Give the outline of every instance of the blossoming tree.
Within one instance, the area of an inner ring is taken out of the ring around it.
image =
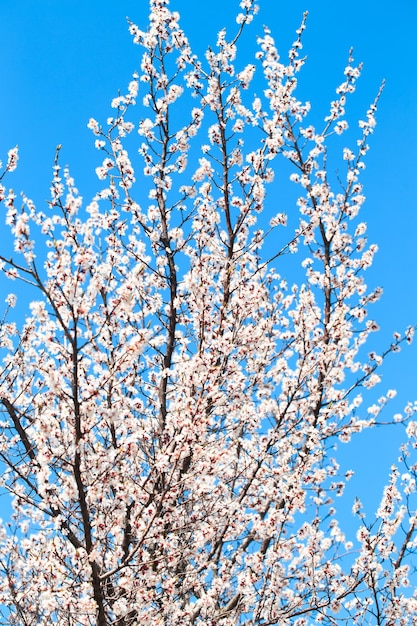
[[[386,354],[412,338],[412,329],[395,337],[384,354],[366,353],[364,346],[377,324],[368,318],[368,307],[381,293],[368,290],[363,278],[377,248],[366,243],[365,224],[358,218],[364,198],[359,178],[374,127],[377,98],[359,125],[357,143],[342,150],[338,179],[331,167],[327,147],[347,131],[345,106],[360,74],[351,57],[323,125],[316,129],[308,122],[309,104],[296,99],[297,75],[305,60],[300,56],[304,20],[286,61],[281,60],[269,29],[258,39],[253,64],[239,67],[237,44],[257,11],[253,0],[241,0],[235,33],[220,32],[216,46],[199,59],[193,53],[168,0],[151,0],[150,22],[146,32],[130,23],[131,35],[143,51],[141,65],[125,93],[112,100],[114,113],[104,126],[91,118],[89,125],[104,159],[97,171],[100,189],[88,204],[84,203],[67,168],[62,171],[57,148],[49,206],[40,208],[24,196],[22,208],[2,184],[0,194],[15,245],[12,256],[2,253],[2,273],[30,285],[31,305],[22,327],[10,321],[13,294],[1,326],[2,367],[0,380],[2,488],[13,494],[13,521],[0,527],[0,623],[30,626],[54,623],[64,626],[323,624],[414,624],[417,613],[417,597],[411,586],[416,520],[413,504],[416,471],[411,455],[417,436],[411,405],[405,409],[408,439],[401,452],[406,470],[394,467],[374,521],[368,523],[358,501],[354,508],[358,530],[356,544],[347,540],[333,502],[349,477],[340,473],[334,445],[378,421],[378,414],[393,392],[369,407],[362,395],[379,380],[377,371]],[[294,229],[283,212],[273,215],[263,211],[276,169],[292,167],[291,179],[299,187],[298,221]],[[293,286],[287,261],[299,258],[299,283]],[[1,178],[17,166],[17,150],[11,150]],[[257,97],[250,90],[254,76],[265,82]]]

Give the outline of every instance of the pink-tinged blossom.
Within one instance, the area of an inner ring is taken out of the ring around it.
[[[94,118],[90,118],[89,123],[88,121],[87,127],[91,130],[92,130],[95,135],[99,135],[100,133],[100,127],[98,123]]]
[[[251,82],[254,76],[255,71],[256,67],[252,64],[250,64],[246,66],[244,70],[237,75],[237,77],[241,83],[243,89],[248,89]]]
[[[0,524],[0,606],[6,606],[9,623],[103,626],[200,625],[354,623],[382,623],[412,626],[417,609],[412,587],[417,524],[414,502],[416,485],[417,403],[409,403],[391,418],[389,406],[396,390],[375,393],[386,356],[414,338],[414,327],[393,335],[390,345],[378,351],[367,342],[379,326],[368,314],[383,290],[367,288],[365,271],[372,265],[378,246],[368,242],[360,213],[364,199],[360,180],[375,119],[378,97],[365,114],[356,146],[340,148],[340,176],[328,164],[334,138],[348,129],[346,118],[360,72],[351,56],[323,124],[310,122],[310,102],[301,100],[297,91],[306,14],[287,57],[282,57],[268,27],[258,41],[253,65],[240,56],[241,36],[258,11],[254,0],[243,0],[231,33],[222,30],[201,61],[194,53],[168,0],[150,0],[149,25],[144,31],[129,22],[132,39],[142,50],[140,70],[111,103],[113,112],[104,125],[91,118],[88,123],[104,161],[95,169],[101,186],[85,205],[67,168],[61,170],[58,145],[52,171],[51,196],[44,213],[24,193],[18,205],[15,194],[0,185],[0,195],[14,247],[13,257],[0,255],[2,275],[29,285],[31,301],[19,324],[9,321],[16,297],[7,296],[1,323],[0,420],[1,487],[13,496],[12,525]],[[406,424],[405,441],[374,516],[368,519],[358,499],[353,506],[355,532],[337,510],[352,471],[340,463],[338,448],[383,420]],[[274,175],[283,159],[299,196],[291,209],[273,195]],[[12,149],[1,179],[16,167],[17,151]],[[266,215],[273,197],[276,215]],[[251,94],[255,72],[260,86]]]
[[[7,163],[6,167],[7,171],[11,172],[15,170],[17,166],[19,156],[18,155],[18,148],[16,145],[16,147],[8,151],[8,156]]]
[[[15,294],[10,294],[6,297],[5,301],[9,307],[13,308],[16,306],[17,298]]]

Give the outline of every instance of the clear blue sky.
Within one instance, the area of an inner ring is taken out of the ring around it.
[[[252,28],[253,37],[261,33],[263,22],[270,27],[282,54],[286,53],[305,10],[309,11],[308,27],[304,39],[304,50],[309,59],[302,77],[300,95],[312,102],[315,115],[323,117],[341,79],[349,47],[354,46],[356,60],[364,60],[364,70],[357,94],[353,99],[349,117],[352,123],[364,114],[384,78],[388,82],[379,107],[377,131],[372,140],[364,178],[366,197],[363,219],[368,222],[370,240],[379,244],[380,251],[369,275],[369,283],[383,286],[386,295],[373,311],[382,328],[377,344],[382,349],[395,329],[403,330],[406,325],[417,322],[417,214],[415,184],[417,133],[417,58],[415,32],[417,28],[417,3],[413,0],[352,0],[348,3],[331,0],[260,0],[261,12]],[[49,197],[50,173],[56,146],[62,144],[62,161],[68,164],[82,195],[87,199],[95,192],[95,170],[100,156],[93,146],[93,136],[86,126],[89,116],[104,122],[110,112],[109,103],[119,89],[123,91],[140,62],[140,49],[132,44],[126,23],[126,15],[145,29],[149,3],[145,0],[0,0],[0,157],[4,161],[8,149],[19,143],[20,161],[18,171],[6,181],[18,192],[22,190],[40,206]],[[369,432],[361,444],[355,445],[350,461],[359,471],[348,493],[375,494],[375,503],[385,475],[396,458],[401,432],[389,429]],[[217,31],[233,19],[238,0],[211,0],[196,3],[191,0],[172,0],[171,6],[181,13],[183,26],[197,52],[202,52],[208,44],[214,45]],[[400,410],[407,400],[417,398],[416,346],[391,359],[386,368],[381,393],[389,387],[398,388],[398,397],[387,411],[387,417]],[[10,236],[0,224],[0,246]]]

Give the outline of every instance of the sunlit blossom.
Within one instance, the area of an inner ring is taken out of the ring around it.
[[[85,203],[68,168],[61,168],[59,145],[55,153],[47,207],[37,207],[30,197],[0,188],[13,255],[0,251],[0,268],[5,278],[18,281],[19,306],[28,309],[13,322],[16,295],[6,296],[1,319],[0,422],[1,489],[12,494],[13,515],[9,525],[0,523],[0,607],[7,607],[7,623],[143,626],[286,624],[385,623],[412,626],[417,604],[409,589],[414,584],[416,466],[417,402],[409,402],[397,413],[395,393],[380,373],[387,355],[414,339],[414,326],[393,334],[385,349],[371,342],[379,324],[369,316],[383,289],[367,287],[366,275],[378,248],[368,241],[362,216],[364,163],[375,124],[378,96],[362,117],[357,142],[347,148],[338,136],[348,130],[349,101],[361,72],[350,54],[329,110],[310,116],[311,104],[301,98],[305,14],[288,53],[282,55],[268,27],[257,40],[249,25],[259,9],[253,0],[241,0],[236,18],[199,60],[167,0],[150,0],[149,25],[143,30],[129,21],[129,31],[143,54],[126,90],[117,93],[105,125],[90,117],[88,125],[101,156],[96,169],[98,189]],[[345,485],[355,489],[354,473],[340,456],[340,448],[383,421],[404,423],[406,437],[373,517],[366,502],[353,501],[354,531],[339,510],[351,507]],[[13,148],[0,175],[7,178],[17,164],[17,150]],[[250,32],[257,47],[250,60]],[[278,193],[286,183],[295,196]]]

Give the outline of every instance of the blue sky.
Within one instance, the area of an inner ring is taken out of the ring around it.
[[[251,38],[262,33],[262,23],[269,25],[283,56],[291,43],[304,11],[309,10],[308,26],[304,39],[304,51],[309,61],[301,77],[300,96],[312,102],[314,116],[325,117],[336,86],[340,83],[349,48],[353,46],[355,59],[364,61],[364,69],[357,93],[351,103],[349,118],[352,123],[363,115],[385,77],[386,87],[379,107],[377,131],[372,140],[364,180],[367,199],[362,217],[368,224],[369,239],[379,245],[380,251],[369,275],[369,284],[380,284],[386,293],[373,312],[382,329],[377,342],[381,349],[390,339],[392,331],[417,322],[417,247],[416,243],[417,221],[415,182],[417,134],[417,56],[414,32],[417,27],[417,5],[414,0],[350,0],[349,4],[331,0],[260,0],[261,12],[251,30]],[[126,22],[126,15],[145,29],[149,5],[146,0],[12,0],[0,0],[0,121],[0,158],[4,160],[9,149],[19,143],[20,161],[18,171],[6,181],[17,192],[22,190],[40,206],[49,197],[50,173],[57,144],[62,144],[61,162],[68,164],[82,195],[87,199],[95,192],[95,171],[100,156],[93,146],[93,136],[86,126],[90,116],[104,122],[110,111],[109,103],[119,89],[123,91],[140,62],[140,49],[132,44]],[[402,432],[391,429],[368,432],[344,460],[358,469],[358,478],[353,479],[348,494],[358,493],[375,505],[385,476],[396,457]],[[202,52],[208,44],[214,45],[217,31],[223,26],[232,23],[238,0],[212,0],[198,3],[191,0],[172,0],[171,5],[183,15],[182,24],[196,52]],[[405,402],[417,398],[416,346],[403,351],[387,363],[380,393],[391,387],[397,388],[398,396],[387,412],[387,417],[401,409]],[[0,224],[0,245],[7,243],[8,233]]]

